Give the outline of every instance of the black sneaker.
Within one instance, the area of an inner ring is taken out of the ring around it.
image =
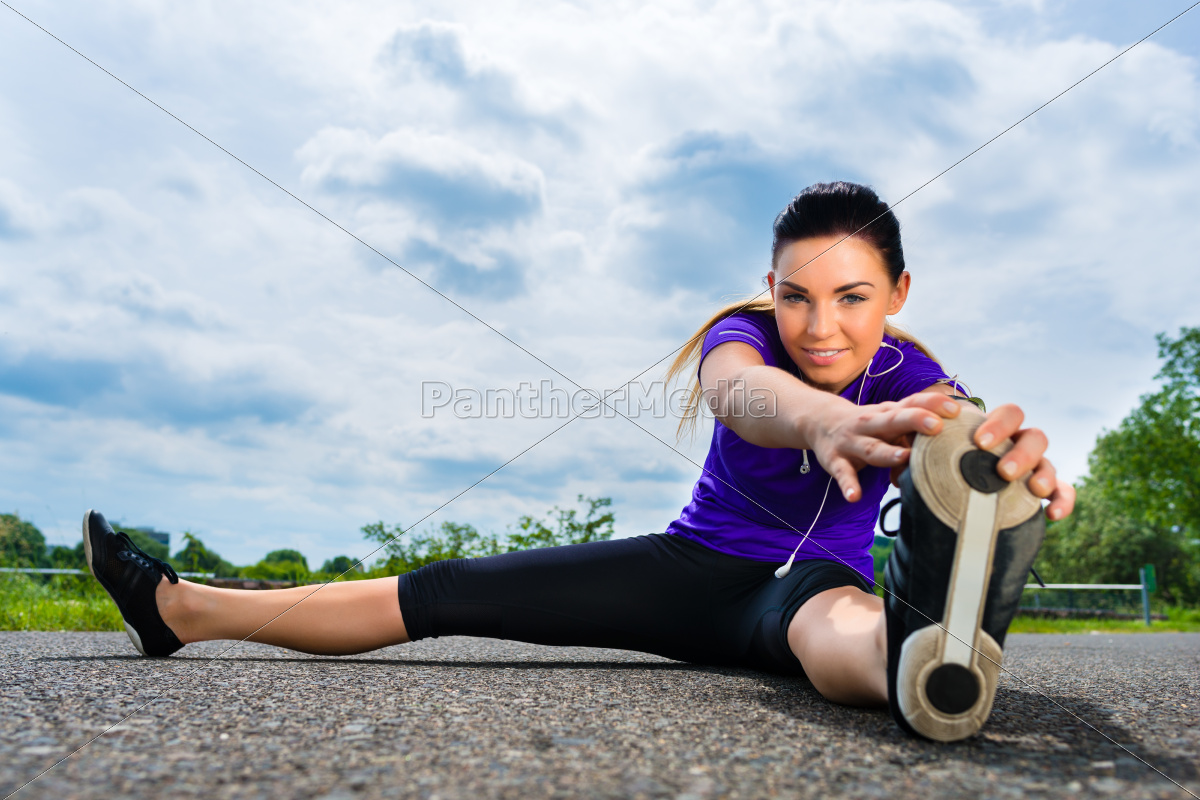
[[[178,576],[170,565],[163,561],[149,556],[139,549],[125,533],[115,533],[101,513],[89,509],[83,520],[83,540],[88,568],[114,600],[123,618],[126,631],[139,653],[148,656],[167,656],[184,646],[162,620],[156,604],[156,589],[164,574],[172,584],[178,583]]]
[[[1010,440],[985,451],[974,446],[972,436],[985,417],[966,406],[957,418],[945,421],[941,434],[916,437],[909,466],[900,478],[902,508],[899,532],[885,572],[889,707],[894,719],[908,733],[940,741],[954,741],[975,734],[986,720],[993,703],[1006,632],[1017,610],[1023,587],[1046,532],[1040,502],[1021,481],[1007,482],[995,472],[999,458],[1013,446]]]

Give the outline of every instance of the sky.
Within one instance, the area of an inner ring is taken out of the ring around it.
[[[722,304],[763,290],[774,215],[804,186],[834,179],[870,184],[896,208],[914,286],[899,321],[992,405],[1015,401],[1050,438],[1049,456],[1068,480],[1085,475],[1090,446],[1155,386],[1155,333],[1200,324],[1200,89],[1200,9],[1182,18],[935,181],[930,179],[1184,9],[1185,0],[1107,1],[544,2],[57,2],[12,0],[11,5],[96,63],[90,63],[7,8],[0,7],[0,508],[36,523],[51,543],[75,544],[88,507],[126,524],[195,534],[232,562],[251,563],[273,548],[299,548],[314,566],[333,555],[367,556],[360,526],[378,521],[407,528],[456,520],[490,532],[584,496],[612,498],[618,537],[662,531],[687,503],[710,439],[712,422],[679,443],[660,382],[675,350]],[[634,417],[485,411],[507,392],[609,390],[639,376],[622,407]]]

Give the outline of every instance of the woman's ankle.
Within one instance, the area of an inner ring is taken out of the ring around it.
[[[187,644],[199,640],[192,630],[198,609],[197,585],[182,579],[176,584],[172,584],[164,577],[156,588],[155,598],[159,613],[164,623],[182,643]]]

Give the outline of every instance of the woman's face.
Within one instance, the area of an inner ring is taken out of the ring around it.
[[[906,300],[911,277],[905,271],[894,286],[880,254],[870,245],[856,238],[823,237],[797,241],[783,248],[775,269],[767,275],[774,299],[779,332],[786,350],[811,385],[835,393],[842,391],[863,371],[880,346],[887,316],[898,312]]]

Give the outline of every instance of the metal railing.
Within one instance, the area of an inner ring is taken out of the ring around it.
[[[1075,590],[1094,591],[1140,591],[1141,595],[1143,618],[1146,625],[1150,626],[1152,621],[1149,594],[1156,589],[1153,567],[1149,566],[1139,569],[1139,577],[1142,583],[1134,584],[1042,584],[1038,583],[1025,585],[1025,590],[1064,590],[1071,591]]]

